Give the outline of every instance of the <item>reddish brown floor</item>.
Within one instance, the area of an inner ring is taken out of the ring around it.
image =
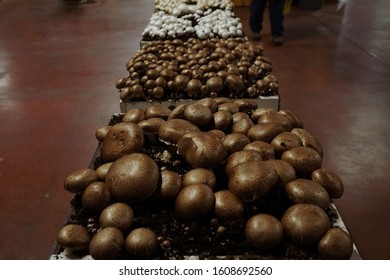
[[[96,146],[95,129],[107,123],[112,113],[119,111],[118,96],[114,87],[115,80],[125,74],[125,64],[138,49],[141,35],[153,11],[153,1],[102,0],[76,7],[65,7],[60,0],[0,0],[0,232],[0,259],[48,259],[57,230],[64,223],[72,196],[62,189],[64,177],[72,171],[87,166]],[[344,179],[345,195],[335,202],[350,233],[363,259],[390,259],[390,203],[389,140],[390,39],[388,29],[390,22],[388,0],[354,0],[338,11],[336,1],[325,1],[320,11],[304,11],[295,7],[285,20],[285,46],[275,48],[270,44],[269,25],[265,26],[263,40],[266,56],[273,62],[274,72],[280,83],[281,108],[295,111],[306,126],[321,142],[325,150],[324,166],[334,170]],[[247,21],[248,11],[248,7],[236,9],[248,33]]]

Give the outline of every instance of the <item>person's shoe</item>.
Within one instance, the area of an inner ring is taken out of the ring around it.
[[[273,36],[272,43],[276,46],[282,46],[284,42],[283,39],[283,37],[279,35],[275,35],[277,36]]]
[[[260,41],[261,40],[261,36],[259,32],[252,32],[252,40],[255,41]]]

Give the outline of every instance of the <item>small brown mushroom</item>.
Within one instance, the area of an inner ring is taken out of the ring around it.
[[[290,240],[296,244],[301,245],[309,245],[317,243],[325,232],[331,227],[331,222],[327,214],[319,207],[315,205],[309,204],[295,204],[287,209],[283,215],[281,220],[285,234]]]
[[[339,228],[331,228],[323,235],[319,242],[317,247],[319,252],[322,257],[326,259],[339,260],[346,260],[351,258],[353,251],[353,243],[348,233],[343,230]]]
[[[138,228],[131,231],[125,240],[125,248],[127,252],[134,256],[143,257],[152,255],[155,251],[158,245],[157,237],[155,233],[151,230],[146,228]]]
[[[151,196],[156,189],[160,178],[160,173],[157,164],[147,155],[139,153],[132,153],[132,154],[121,157],[113,163],[108,172],[106,178],[106,183],[109,187],[114,198],[122,202],[136,202],[141,201]]]
[[[84,191],[82,195],[82,205],[85,210],[92,213],[98,214],[106,207],[110,205],[111,201],[111,195],[109,187],[104,183],[102,182],[94,182],[89,185]]]
[[[134,222],[134,213],[131,207],[124,203],[114,203],[104,208],[100,215],[99,219],[99,223],[102,228],[109,227],[114,227],[120,229],[125,235],[129,232]]]
[[[202,218],[213,210],[215,199],[214,194],[211,188],[204,184],[197,184],[188,186],[182,189],[176,199],[175,206],[176,213],[181,217],[189,220]]]
[[[255,200],[267,193],[278,180],[278,175],[275,169],[270,163],[262,161],[252,161],[241,164],[232,170],[234,171],[230,173],[228,185],[228,189],[234,194],[245,202],[250,202]]]
[[[306,176],[310,176],[313,171],[320,168],[322,164],[322,159],[320,155],[314,150],[310,148],[304,147],[296,147],[287,151],[282,154],[281,159],[290,163],[294,168],[298,174]]]
[[[91,239],[87,229],[80,225],[74,224],[67,224],[62,227],[59,231],[57,235],[56,239],[59,245],[67,249],[72,253],[82,251],[88,249],[89,245]]]
[[[96,182],[100,179],[99,178],[95,170],[89,168],[85,168],[74,171],[67,176],[64,181],[64,189],[72,193],[80,193],[84,191],[91,183]]]
[[[194,168],[200,167],[204,167],[213,166],[221,163],[226,160],[227,154],[223,144],[221,140],[217,135],[213,133],[195,131],[184,134],[179,140],[177,145],[179,154]]]
[[[285,190],[291,201],[295,203],[303,203],[312,204],[316,205],[325,210],[329,207],[330,203],[330,198],[326,190],[322,186],[322,185],[312,180],[300,178],[290,182],[285,186]]]
[[[144,135],[142,130],[137,124],[131,123],[118,123],[111,128],[104,139],[102,147],[102,156],[105,162],[113,161],[125,155],[135,152],[141,152],[144,142]]]
[[[196,168],[187,172],[184,176],[183,180],[183,184],[185,187],[188,186],[196,184],[203,184],[208,185],[213,190],[216,184],[216,177],[214,173],[211,170],[203,168]]]
[[[344,192],[344,186],[342,181],[338,175],[333,171],[323,168],[319,168],[321,169],[314,170],[312,174],[311,175],[312,180],[319,183],[320,184],[326,189],[329,194],[330,197],[336,199],[342,197],[342,196]]]
[[[246,238],[251,245],[258,249],[265,250],[270,249],[278,245],[281,241],[283,237],[283,228],[281,223],[278,219],[271,215],[267,214],[258,214],[251,217],[247,222],[245,228],[245,234]]]
[[[159,133],[158,131],[159,137],[160,139],[171,144],[177,144],[180,138],[181,137],[185,134],[192,131],[199,131],[199,128],[197,126],[186,120],[180,119],[171,119],[166,122],[159,127]]]
[[[228,190],[222,190],[215,193],[215,215],[218,220],[223,221],[231,221],[239,219],[244,215],[245,211],[245,206],[243,202],[237,197]]]
[[[119,256],[123,249],[124,245],[124,238],[122,232],[118,229],[114,227],[107,227],[98,231],[94,236],[91,241],[89,245],[89,250],[90,254],[94,259],[99,260],[111,260],[115,259]]]

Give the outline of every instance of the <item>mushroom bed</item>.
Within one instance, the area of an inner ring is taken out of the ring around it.
[[[59,253],[81,256],[88,255],[95,259],[186,259],[195,257],[202,259],[349,259],[353,251],[353,243],[347,232],[340,228],[337,223],[338,215],[331,201],[343,196],[343,183],[334,172],[322,167],[323,150],[319,141],[304,128],[302,123],[292,111],[257,108],[257,103],[250,99],[233,100],[225,98],[205,98],[198,101],[169,108],[153,105],[145,109],[131,109],[127,113],[114,115],[110,123],[96,130],[99,152],[91,167],[74,171],[65,178],[64,189],[76,194],[71,203],[71,212],[68,222],[59,230],[57,238]]]
[[[251,42],[244,38],[237,38],[201,40],[194,38],[183,40],[178,39],[153,41],[143,45],[141,49],[127,62],[126,67],[129,76],[119,78],[115,85],[118,90],[121,101],[127,103],[135,103],[141,101],[155,102],[199,99],[207,97],[250,98],[256,98],[260,96],[278,96],[279,85],[276,77],[272,73],[272,64],[263,54],[262,46]]]
[[[197,3],[190,3],[187,1],[178,0],[180,1],[155,1],[155,11],[150,20],[142,35],[143,40],[153,40],[193,38],[194,37],[201,39],[220,38],[230,38],[243,37],[244,33],[242,28],[242,24],[239,18],[234,15],[232,1],[194,1]]]

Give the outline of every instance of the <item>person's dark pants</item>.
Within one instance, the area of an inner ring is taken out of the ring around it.
[[[283,22],[284,17],[283,12],[285,0],[252,0],[250,7],[250,27],[252,32],[260,32],[262,29],[263,16],[266,5],[269,1],[269,15],[271,28],[271,32],[273,36],[282,36],[284,31]]]

